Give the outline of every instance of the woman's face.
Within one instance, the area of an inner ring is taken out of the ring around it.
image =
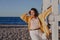
[[[31,10],[31,15],[33,18],[35,14],[34,10]]]

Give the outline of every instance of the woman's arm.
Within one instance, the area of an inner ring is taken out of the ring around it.
[[[28,17],[26,13],[22,15],[21,18],[23,20],[27,23],[28,23],[29,15]]]
[[[52,11],[52,6],[50,6],[50,7],[39,15],[39,17],[42,16],[45,20],[46,18]]]

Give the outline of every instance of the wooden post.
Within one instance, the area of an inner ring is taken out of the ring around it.
[[[52,40],[58,40],[58,28],[57,24],[58,26],[56,19],[57,21],[56,17],[58,16],[58,0],[52,0],[52,15],[55,17],[53,18],[54,20],[52,23]]]

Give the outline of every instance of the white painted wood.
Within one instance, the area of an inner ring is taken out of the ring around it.
[[[50,3],[51,5],[50,0],[43,0],[43,9],[42,11],[43,13],[46,9],[47,11],[47,9],[50,5]],[[47,18],[45,21],[47,22]],[[47,24],[47,23],[46,22],[46,24]]]
[[[60,4],[60,0],[58,0],[58,4]]]
[[[55,21],[53,21],[52,30],[52,40],[58,40],[58,26],[57,19],[56,19],[58,15],[58,0],[52,0],[52,14],[54,17]]]
[[[43,0],[43,11],[46,10],[47,10],[47,9],[50,5],[50,0]]]
[[[43,0],[43,11],[46,10],[47,10],[47,9],[51,4],[52,6],[52,13],[49,17],[49,21],[51,25],[52,31],[52,40],[58,40],[58,20],[56,19],[58,15],[58,0]]]
[[[60,15],[59,15],[54,19],[58,19],[56,20],[58,24],[59,20],[60,22]],[[57,24],[58,26],[58,30],[60,30],[60,26]]]

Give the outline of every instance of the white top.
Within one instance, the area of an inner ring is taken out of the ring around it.
[[[35,29],[40,28],[39,23],[39,19],[37,18],[32,18],[30,22],[30,29]]]

